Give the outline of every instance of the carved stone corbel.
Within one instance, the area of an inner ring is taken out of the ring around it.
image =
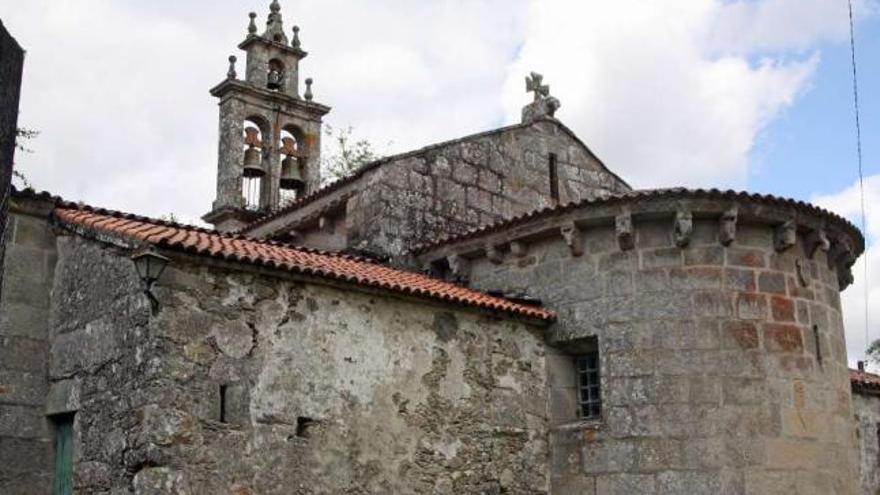
[[[560,232],[570,250],[572,257],[578,257],[584,254],[582,235],[581,231],[574,222],[570,222],[563,224],[560,228]]]
[[[693,231],[693,217],[691,211],[680,210],[676,212],[674,224],[674,241],[677,247],[683,248],[689,245]]]
[[[465,282],[469,280],[470,265],[469,261],[461,256],[456,254],[452,254],[447,257],[447,262],[450,268],[450,272],[455,279],[459,281]]]
[[[734,206],[723,213],[720,219],[719,239],[722,245],[729,246],[735,240],[736,234],[736,228],[738,216],[738,208]]]
[[[794,219],[789,219],[775,228],[774,233],[774,247],[777,252],[782,252],[788,250],[796,244],[796,224]]]
[[[521,258],[526,256],[528,252],[528,245],[521,241],[510,241],[510,250],[513,255],[518,258]]]
[[[621,250],[625,251],[634,248],[634,240],[632,218],[631,213],[622,213],[615,218],[615,228],[618,244]]]
[[[808,233],[805,239],[805,252],[808,258],[812,259],[817,249],[820,249],[827,253],[830,248],[830,242],[824,229],[817,229]]]
[[[853,254],[853,249],[849,242],[845,238],[841,238],[832,243],[827,255],[829,268],[840,266],[843,263],[850,261],[847,266],[849,266],[854,262],[855,258]]]
[[[485,250],[486,256],[489,261],[494,264],[499,264],[503,262],[503,255],[496,245],[490,243],[486,243]]]

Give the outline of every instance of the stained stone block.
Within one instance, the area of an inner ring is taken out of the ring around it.
[[[596,491],[597,495],[629,495],[633,494],[652,495],[656,494],[655,481],[654,476],[649,474],[609,474],[596,477]]]
[[[758,287],[760,292],[782,294],[786,294],[786,284],[785,277],[782,273],[774,272],[761,272],[758,278]]]

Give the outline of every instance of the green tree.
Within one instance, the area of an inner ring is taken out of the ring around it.
[[[353,127],[337,128],[325,125],[325,133],[329,146],[329,152],[322,157],[322,181],[325,185],[349,176],[366,164],[383,157],[368,140],[353,138]]]

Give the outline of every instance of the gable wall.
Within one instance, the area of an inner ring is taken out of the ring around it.
[[[292,228],[298,231],[297,243],[323,249],[337,249],[341,246],[392,257],[394,261],[414,246],[555,204],[550,194],[549,154],[556,154],[559,180],[559,201],[563,203],[628,190],[629,186],[607,171],[591,153],[556,122],[544,119],[527,126],[516,126],[500,131],[440,144],[418,152],[402,155],[365,172],[356,182],[289,214],[249,231],[249,235],[264,237],[285,236]],[[345,224],[333,235],[316,235],[318,218],[323,215]]]

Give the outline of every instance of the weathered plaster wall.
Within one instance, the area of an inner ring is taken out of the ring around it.
[[[859,473],[860,495],[877,495],[880,491],[880,396],[875,393],[863,393],[853,392],[853,410],[857,425],[857,433],[859,452]]]
[[[6,242],[5,279],[0,300],[0,493],[12,495],[17,494],[48,493],[51,481],[53,445],[51,439],[51,429],[44,412],[44,399],[48,389],[47,375],[48,321],[47,315],[56,257],[54,236],[44,218],[49,208],[12,199]]]
[[[177,257],[155,291],[162,305],[159,313],[151,318],[127,255],[88,241],[67,237],[59,241],[59,267],[52,312],[53,335],[51,375],[63,403],[76,410],[76,471],[78,489],[92,493],[132,489],[139,494],[180,493],[501,493],[547,493],[543,332],[525,324],[450,308],[192,264]]]
[[[673,240],[673,210],[663,216],[663,205],[639,205],[652,214],[634,218],[634,247],[623,251],[611,217],[575,232],[584,254],[575,257],[559,232],[523,241],[514,250],[501,244],[494,263],[468,245],[473,257],[459,261],[458,276],[468,277],[473,287],[535,297],[560,313],[560,320],[549,336],[548,356],[565,353],[581,338],[596,336],[600,352],[603,401],[602,420],[589,423],[576,422],[571,400],[551,399],[551,417],[555,424],[551,437],[551,468],[554,493],[772,494],[856,494],[856,456],[837,274],[820,248],[811,260],[805,253],[804,236],[798,233],[796,245],[779,254],[774,248],[774,224],[738,222],[735,242],[727,248],[720,243],[718,216],[696,220],[689,246],[677,247]],[[549,369],[561,370],[562,379],[551,375],[550,390],[562,388],[555,383],[574,373],[554,360]],[[528,233],[527,226],[500,233],[494,242]],[[769,215],[770,208],[752,210]]]
[[[249,234],[261,237],[287,236],[292,229],[298,230],[297,242],[324,249],[338,247],[335,237],[332,245],[321,242],[327,239],[310,236],[321,216],[342,217],[345,221],[346,247],[394,257],[405,253],[416,245],[555,204],[550,191],[550,155],[555,154],[558,173],[559,202],[564,203],[628,190],[629,186],[608,171],[591,153],[556,121],[540,120],[528,126],[516,126],[432,146],[426,149],[393,157],[364,173],[353,186],[342,188],[308,205],[252,230]]]

